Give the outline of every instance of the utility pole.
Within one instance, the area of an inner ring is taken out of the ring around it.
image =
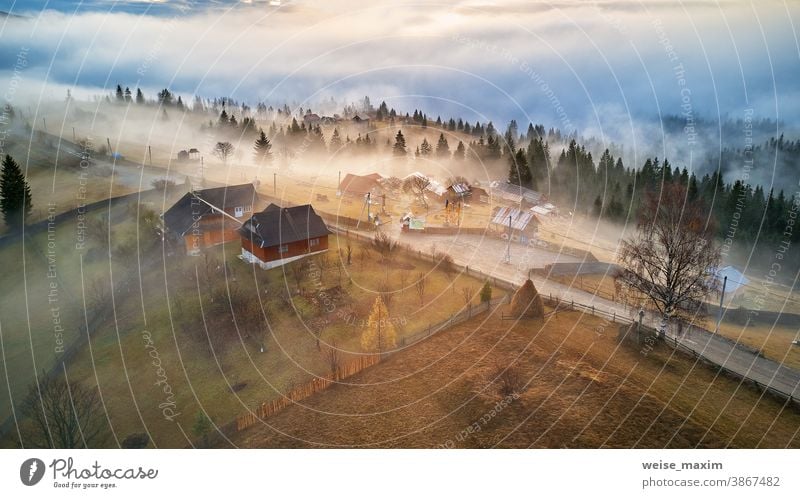
[[[72,128],[73,142],[77,142],[76,137],[75,129],[73,126]]]
[[[640,309],[638,315],[639,319],[637,325],[637,344],[641,344],[641,334],[642,322],[645,314],[644,309]]]
[[[201,165],[200,170],[201,176],[201,180],[204,180],[204,156],[201,156]]]
[[[719,308],[719,313],[715,333],[719,333],[719,329],[721,322],[723,314],[724,297],[727,281],[727,276],[725,276],[723,282]]]
[[[510,249],[512,234],[512,217],[513,216],[509,215],[508,236],[507,247],[506,258],[505,262],[510,264],[511,260],[510,253]]]
[[[152,165],[152,154],[151,147],[152,146],[148,145],[148,151],[149,163],[151,167]]]
[[[42,117],[44,131],[47,132],[46,122],[45,117]]]
[[[107,137],[108,153],[109,155],[113,155],[113,153],[110,142],[110,138]]]
[[[276,181],[277,173],[273,173],[273,192],[274,196],[277,196],[277,186]]]
[[[338,173],[337,193],[337,195],[341,195],[340,187],[341,185],[341,170],[339,170]]]
[[[370,208],[371,192],[368,192],[366,196],[366,202],[367,218],[367,222],[371,221],[370,220]]]

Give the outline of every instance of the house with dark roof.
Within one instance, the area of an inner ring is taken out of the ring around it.
[[[204,248],[235,240],[239,237],[238,230],[242,224],[253,212],[259,201],[254,185],[249,183],[245,184],[192,191],[188,192],[161,216],[167,237],[181,244],[187,254],[197,254]]]
[[[311,205],[306,205],[283,208],[271,203],[262,211],[255,214],[243,224],[239,230],[242,244],[241,259],[257,265],[264,269],[271,269],[305,257],[327,251],[330,231],[320,216],[316,213]]]

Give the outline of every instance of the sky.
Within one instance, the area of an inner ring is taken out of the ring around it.
[[[740,2],[720,1],[612,0],[604,2],[551,2],[460,0],[451,2],[363,1],[338,0],[281,2],[279,7],[265,2],[203,1],[4,1],[0,9],[15,15],[0,18],[0,91],[17,82],[14,98],[63,99],[68,88],[77,94],[104,94],[119,83],[152,93],[166,86],[191,101],[191,95],[227,96],[253,103],[259,100],[314,108],[331,99],[351,102],[366,95],[402,109],[424,108],[429,113],[506,123],[512,117],[524,125],[532,122],[620,140],[641,120],[679,114],[688,124],[700,117],[713,121],[722,119],[769,118],[793,127],[800,116],[800,47],[795,26],[800,17],[800,3],[778,1]]]

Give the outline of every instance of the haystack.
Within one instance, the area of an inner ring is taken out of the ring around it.
[[[529,278],[516,292],[512,299],[510,307],[510,314],[516,318],[538,318],[544,316],[544,307],[542,299],[532,281]]]

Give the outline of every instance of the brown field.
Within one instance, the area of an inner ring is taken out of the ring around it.
[[[646,354],[616,341],[616,326],[600,319],[567,311],[545,320],[500,321],[498,311],[458,325],[393,356],[331,388],[268,418],[265,422],[235,434],[231,444],[242,447],[376,446],[381,447],[734,447],[800,447],[800,411],[732,379],[716,374],[713,369],[660,344]],[[519,397],[504,404],[497,378],[498,367],[510,367],[522,381]]]

